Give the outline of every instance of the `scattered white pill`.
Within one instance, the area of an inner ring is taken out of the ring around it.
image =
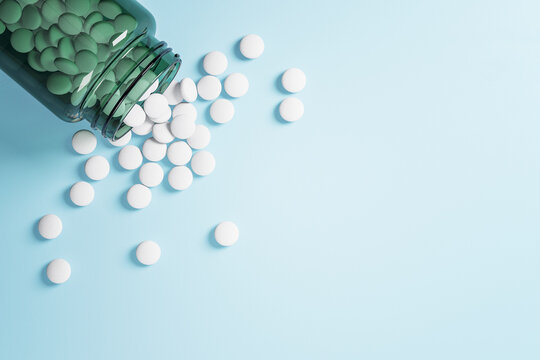
[[[85,155],[90,153],[94,151],[97,145],[97,139],[95,135],[91,132],[87,130],[79,130],[73,135],[72,140],[72,144],[73,148],[77,153]]]
[[[259,36],[255,34],[250,34],[242,38],[240,42],[240,51],[242,55],[249,59],[253,59],[257,58],[263,54],[264,48],[264,43],[263,39]]]
[[[128,190],[127,195],[127,201],[130,206],[136,209],[141,209],[147,207],[150,203],[152,198],[152,194],[150,189],[143,185],[139,184],[135,184]]]
[[[168,105],[167,107],[162,115],[156,118],[150,117],[148,117],[152,122],[157,123],[162,123],[166,122],[171,118],[172,112],[171,108]]]
[[[221,94],[222,86],[220,81],[216,76],[208,75],[201,78],[198,83],[197,86],[198,93],[201,98],[205,100],[214,100]]]
[[[148,117],[156,119],[162,117],[166,112],[169,107],[168,102],[165,96],[161,94],[157,93],[152,93],[144,102],[144,110]]]
[[[132,131],[129,131],[120,138],[114,141],[113,141],[110,139],[107,140],[114,146],[118,147],[122,147],[126,145],[130,142],[132,135]]]
[[[175,165],[183,165],[187,164],[190,160],[192,156],[192,150],[190,146],[186,142],[182,141],[176,141],[168,146],[167,152],[167,156],[170,162]]]
[[[93,201],[95,194],[93,186],[89,182],[81,181],[76,183],[71,187],[70,192],[70,198],[73,203],[78,206],[87,206]]]
[[[229,122],[233,118],[235,111],[233,103],[229,100],[225,99],[218,99],[211,104],[210,111],[210,115],[214,122],[222,124]]]
[[[137,246],[136,251],[136,257],[139,262],[144,265],[152,265],[156,263],[159,259],[161,255],[161,250],[159,245],[153,241],[143,241]]]
[[[56,284],[61,284],[65,282],[70,278],[71,272],[71,268],[69,263],[64,259],[59,258],[51,261],[48,265],[46,271],[48,279],[52,282]]]
[[[135,104],[124,118],[123,121],[126,125],[133,127],[137,127],[143,124],[146,118],[146,114],[141,106],[137,104]]]
[[[184,101],[188,103],[194,102],[197,98],[198,94],[197,93],[197,88],[194,81],[190,78],[185,78],[180,81],[180,93]]]
[[[163,94],[166,98],[168,102],[169,105],[175,105],[179,103],[183,100],[180,90],[180,85],[176,80],[172,80],[168,87]]]
[[[214,232],[215,239],[220,245],[225,246],[230,246],[236,243],[239,237],[239,230],[237,226],[233,222],[229,221],[224,221],[217,225]]]
[[[153,138],[149,138],[143,143],[142,152],[144,157],[150,161],[160,161],[165,157],[167,149],[167,145],[161,143],[157,141]]]
[[[127,170],[133,170],[137,168],[141,165],[143,161],[143,157],[140,150],[137,146],[133,145],[127,145],[119,151],[118,156],[118,161],[121,167]]]
[[[140,101],[144,101],[158,88],[159,84],[159,79],[157,79],[146,91],[141,97],[139,100]]]
[[[147,117],[146,116],[145,120],[142,125],[140,125],[137,127],[132,128],[132,132],[140,136],[148,135],[152,130],[154,123],[154,122]]]
[[[208,151],[203,150],[197,152],[192,156],[191,163],[191,168],[196,175],[204,176],[208,175],[214,171],[216,163],[214,156]]]
[[[163,123],[155,124],[152,131],[152,137],[159,142],[164,144],[169,143],[174,140],[174,136],[172,134],[170,130],[170,123],[167,122]]]
[[[192,149],[202,149],[209,145],[211,139],[211,135],[209,129],[204,125],[199,125],[196,125],[195,131],[192,136],[187,139],[187,142]]]
[[[101,180],[107,177],[109,173],[110,169],[109,163],[106,158],[100,155],[90,157],[85,164],[85,172],[88,177],[93,180]]]
[[[206,72],[211,75],[219,75],[225,72],[226,68],[227,70],[228,62],[227,57],[222,52],[218,51],[212,51],[205,56],[203,60],[203,67]]]
[[[168,180],[169,184],[173,189],[178,190],[185,190],[191,186],[193,179],[193,175],[191,171],[188,167],[184,166],[176,166],[171,169],[168,175]]]
[[[194,105],[190,103],[181,103],[174,107],[172,115],[173,118],[180,115],[185,115],[189,117],[194,121],[196,120],[197,116],[197,111]]]
[[[142,184],[148,187],[154,187],[158,185],[162,182],[164,176],[164,172],[162,168],[159,164],[153,162],[149,162],[142,165],[139,171],[139,178]]]
[[[282,74],[281,82],[283,86],[288,92],[295,93],[299,92],[303,90],[306,84],[306,76],[304,72],[300,69],[296,68],[291,68],[287,70]]]
[[[281,116],[285,121],[292,122],[296,121],[302,117],[304,113],[304,106],[302,102],[297,98],[293,97],[285,98],[281,103],[279,107],[279,112]]]
[[[190,115],[185,114],[181,114],[173,118],[173,119],[170,125],[170,130],[173,135],[177,138],[182,139],[186,139],[193,135],[196,129],[195,122]]]
[[[57,215],[49,214],[42,217],[39,221],[38,226],[38,230],[41,236],[46,239],[55,239],[61,234],[63,227],[61,219]]]
[[[246,94],[249,88],[249,82],[247,78],[244,74],[238,73],[232,73],[225,79],[224,84],[224,88],[227,94],[232,97],[237,98],[242,96]]]

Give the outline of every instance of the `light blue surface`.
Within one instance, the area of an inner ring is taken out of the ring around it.
[[[136,173],[118,170],[116,149],[101,141],[95,153],[104,155],[114,164],[109,178],[95,183],[96,201],[86,208],[74,208],[65,200],[70,184],[84,179],[82,168],[86,158],[71,151],[70,135],[87,124],[63,124],[4,74],[0,74],[0,101],[3,109],[0,139],[1,258],[0,265],[0,359],[439,359],[539,359],[540,145],[540,4],[536,1],[469,0],[449,1],[184,1],[144,1],[158,21],[158,36],[183,55],[182,76],[200,77],[200,59],[207,51],[222,50],[230,59],[229,71],[243,71],[251,81],[248,95],[235,101],[235,120],[223,126],[208,124],[208,103],[197,103],[202,122],[210,125],[217,166],[213,175],[197,179],[190,190],[179,194],[162,185],[154,190],[152,205],[143,211],[128,210],[121,199],[136,180]],[[305,102],[305,117],[292,125],[276,120],[276,106],[285,96],[275,84],[282,70],[295,66],[303,68],[309,80],[306,89],[297,96]],[[267,43],[264,55],[256,61],[241,61],[233,49],[245,33],[259,33]],[[214,246],[209,233],[223,219],[237,222],[241,237],[235,247],[224,249]],[[44,266],[57,256],[70,260],[73,277],[63,286],[50,286],[44,280]],[[36,236],[35,223],[45,213],[56,213],[64,220],[64,232],[57,240],[45,241]],[[136,244],[152,239],[162,246],[162,259],[153,267],[137,266],[132,255]]]

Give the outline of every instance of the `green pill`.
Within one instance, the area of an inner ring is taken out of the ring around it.
[[[99,2],[98,7],[99,11],[106,17],[110,19],[114,19],[120,14],[121,14],[122,10],[120,6],[114,2],[106,0],[104,0]]]
[[[114,28],[112,24],[106,21],[98,22],[91,27],[90,34],[97,43],[106,44],[108,43],[112,35],[114,35]]]
[[[10,32],[13,32],[21,28],[22,27],[20,23],[18,21],[17,23],[11,24],[7,24],[6,27]]]
[[[60,39],[64,38],[66,35],[60,29],[57,24],[52,24],[48,31],[48,38],[50,45],[55,46],[59,45],[58,44]]]
[[[76,75],[80,72],[76,64],[72,61],[68,59],[62,58],[58,57],[60,58],[58,58],[54,60],[54,64],[60,72],[61,72],[68,75]]]
[[[55,67],[54,62],[57,57],[57,50],[56,48],[51,46],[44,49],[41,53],[40,58],[40,62],[43,67],[48,71],[50,72],[54,72],[58,70],[56,66]]]
[[[0,36],[6,29],[6,28],[5,24],[1,21],[0,22]]]
[[[64,74],[56,72],[50,75],[47,80],[47,87],[50,92],[56,95],[63,95],[69,92],[72,86],[71,82],[70,77]]]
[[[12,33],[10,40],[12,47],[17,51],[21,53],[27,53],[31,51],[34,47],[34,42],[33,35],[32,31],[25,29],[21,28]]]
[[[111,53],[110,49],[109,49],[108,45],[103,44],[99,44],[97,53],[98,59],[101,62],[107,60]]]
[[[45,30],[41,29],[35,33],[34,37],[34,41],[36,50],[40,52],[44,50],[46,47],[50,46],[50,44],[47,38],[47,33]]]
[[[16,1],[12,0],[5,0],[0,3],[0,20],[4,22],[7,25],[16,23],[21,17],[22,13],[22,9],[20,5]]]
[[[98,98],[101,99],[112,91],[115,87],[115,82],[107,80],[103,80],[105,81],[102,81],[95,93]]]
[[[81,72],[89,72],[95,69],[96,66],[98,62],[97,56],[92,52],[88,50],[83,50],[79,52],[78,52],[75,57],[75,63]]]
[[[136,20],[130,15],[126,14],[120,14],[114,19],[114,23],[115,31],[118,32],[122,32],[126,30],[129,32],[131,32],[136,28],[137,24]]]
[[[78,52],[82,50],[88,50],[96,54],[98,53],[98,46],[97,44],[91,36],[85,33],[81,33],[74,39],[74,43],[75,49]]]
[[[75,57],[76,52],[70,37],[65,37],[59,40],[58,47],[57,46],[59,56],[66,59],[73,60]]]
[[[96,23],[104,20],[103,16],[101,13],[97,12],[93,12],[87,16],[84,22],[83,29],[86,33],[90,32],[92,26]]]
[[[99,62],[96,66],[96,68],[94,70],[94,75],[98,75],[99,74],[104,70],[105,64],[104,62]]]
[[[65,13],[66,9],[64,3],[59,0],[45,0],[41,7],[41,14],[44,19],[45,20],[51,23],[57,23],[60,15]]]
[[[75,14],[79,16],[87,16],[90,10],[90,2],[87,0],[65,0],[65,3],[68,11]]]
[[[115,67],[114,70],[117,79],[122,79],[136,67],[136,63],[132,60],[128,58],[122,58]]]
[[[23,9],[21,19],[22,27],[31,30],[37,30],[40,26],[42,21],[41,16],[37,7],[33,5],[28,5]]]
[[[29,64],[31,68],[39,72],[46,72],[45,68],[41,65],[40,60],[40,55],[38,51],[34,50],[32,50],[28,55],[28,64]]]
[[[79,34],[82,30],[83,26],[83,22],[81,18],[75,14],[69,13],[65,13],[60,16],[58,20],[58,25],[63,32],[69,35],[75,35]]]
[[[42,17],[41,26],[40,24],[41,29],[47,30],[51,27],[52,23],[52,22],[49,21]]]
[[[96,98],[95,94],[92,94],[85,103],[85,107],[90,108],[94,106],[97,102],[97,96]]]
[[[18,0],[18,1],[23,8],[27,5],[31,5],[36,3],[39,1],[37,0]]]
[[[79,91],[73,91],[71,96],[70,101],[73,106],[79,106],[82,101],[84,97],[85,93],[84,89]]]

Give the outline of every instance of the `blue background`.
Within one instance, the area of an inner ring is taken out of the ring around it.
[[[213,175],[196,179],[188,192],[174,192],[166,184],[154,189],[151,207],[138,212],[125,207],[125,191],[137,181],[137,173],[120,170],[115,159],[118,149],[101,140],[95,153],[105,155],[113,165],[108,179],[94,183],[97,197],[89,207],[73,208],[66,194],[75,181],[85,180],[82,169],[87,156],[76,155],[70,147],[71,134],[87,125],[62,123],[2,72],[0,76],[1,131],[0,138],[1,259],[0,264],[0,359],[538,359],[540,355],[539,219],[540,213],[540,98],[540,5],[537,1],[467,0],[441,1],[416,0],[358,1],[147,1],[143,2],[158,20],[158,36],[180,52],[184,61],[180,76],[201,77],[200,60],[207,51],[221,50],[230,58],[228,71],[244,72],[250,80],[249,94],[237,100],[235,120],[221,127],[208,122],[208,102],[197,102],[201,122],[212,128],[210,149],[218,162]],[[295,65],[307,73],[308,85],[298,96],[305,104],[306,114],[298,123],[286,124],[276,118],[276,105],[286,96],[277,85],[280,72]],[[236,48],[238,40],[247,33],[259,33],[267,43],[264,55],[253,62],[240,59]],[[241,240],[232,248],[218,248],[211,239],[212,228],[223,219],[238,223]],[[48,261],[63,256],[72,264],[72,278],[60,287],[48,284],[43,273]],[[144,268],[134,261],[134,248],[143,239],[159,242],[163,255],[156,265]],[[65,224],[63,234],[55,240],[40,239],[36,232],[36,221],[47,212],[59,215]]]

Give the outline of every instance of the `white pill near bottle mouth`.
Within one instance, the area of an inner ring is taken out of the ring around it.
[[[164,177],[164,172],[161,166],[157,163],[153,162],[143,164],[139,170],[139,178],[142,184],[148,187],[154,187],[160,185]]]
[[[142,154],[140,150],[137,146],[133,145],[127,145],[119,151],[118,156],[118,162],[121,167],[127,170],[133,170],[137,168],[142,164],[143,158]]]
[[[142,152],[144,157],[150,161],[156,162],[161,160],[165,157],[167,149],[167,145],[161,143],[157,141],[153,138],[149,138],[143,143]]]
[[[143,106],[144,110],[148,117],[156,119],[162,117],[166,112],[169,107],[168,101],[164,95],[157,93],[153,93],[145,100]]]
[[[147,187],[141,184],[135,184],[128,190],[127,195],[127,201],[130,206],[135,209],[142,209],[147,207],[150,203],[152,199],[152,195],[151,190]]]
[[[191,115],[184,114],[180,114],[182,115],[175,116],[172,121],[170,125],[170,131],[176,138],[184,140],[192,136],[196,129],[196,125],[194,120]]]
[[[128,144],[130,141],[132,137],[132,131],[128,131],[128,132],[118,139],[113,141],[114,140],[108,139],[108,140],[110,144],[116,147],[122,147]]]
[[[169,161],[173,164],[178,166],[187,164],[190,160],[192,156],[192,150],[190,146],[186,142],[182,141],[176,141],[168,146],[167,153],[167,157]]]
[[[124,124],[125,124],[132,127],[137,127],[143,124],[146,118],[146,114],[141,106],[137,104],[136,103],[124,118],[123,120]]]
[[[80,154],[85,155],[89,154],[94,151],[97,145],[97,139],[95,135],[91,132],[87,130],[79,130],[73,135],[72,140],[72,146],[75,151]]]
[[[92,180],[102,180],[108,176],[110,169],[110,165],[106,158],[100,155],[90,157],[85,164],[85,172],[88,177]]]
[[[181,80],[179,84],[180,88],[180,93],[184,101],[188,103],[192,103],[193,102],[197,99],[198,95],[197,91],[197,87],[193,79],[189,78],[185,78]]]

